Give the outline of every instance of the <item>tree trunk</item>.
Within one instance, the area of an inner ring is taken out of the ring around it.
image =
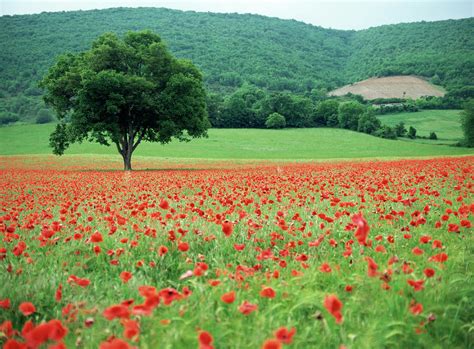
[[[124,166],[124,170],[127,171],[132,171],[131,161],[132,153],[130,152],[126,152],[123,156]]]
[[[132,171],[131,161],[132,155],[137,146],[138,146],[145,135],[145,130],[138,132],[137,130],[133,130],[132,126],[130,124],[128,132],[124,133],[120,140],[117,140],[115,143],[117,147],[118,152],[122,155],[124,163],[124,171]],[[138,138],[135,143],[135,137],[138,133]]]

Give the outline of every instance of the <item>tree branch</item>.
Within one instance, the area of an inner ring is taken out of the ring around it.
[[[139,136],[136,143],[134,144],[132,148],[132,153],[135,150],[142,140],[146,132],[144,131],[146,130],[142,130],[142,131]]]
[[[123,154],[123,150],[120,146],[119,142],[117,142],[119,141],[115,142],[118,152],[123,156],[124,152]]]

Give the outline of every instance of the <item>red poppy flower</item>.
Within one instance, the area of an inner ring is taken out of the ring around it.
[[[258,305],[254,304],[252,304],[249,302],[245,300],[244,300],[242,304],[240,305],[238,309],[242,314],[247,315],[248,315],[254,311],[255,311],[258,309]]]
[[[160,246],[158,249],[158,253],[160,257],[164,255],[168,252],[168,248],[165,246]]]
[[[425,276],[429,278],[434,276],[435,274],[435,270],[431,268],[426,268],[424,271]]]
[[[367,222],[361,213],[352,216],[352,222],[357,225],[357,229],[355,233],[355,236],[358,241],[360,245],[367,245],[367,238],[370,231],[370,228]]]
[[[245,247],[245,244],[234,244],[234,249],[238,251],[242,251]]]
[[[163,209],[163,210],[167,210],[169,209],[169,205],[168,201],[167,201],[164,199],[162,199],[159,205],[159,207]]]
[[[13,329],[12,321],[6,320],[4,322],[0,324],[0,333],[1,333],[8,338],[11,337],[13,337],[18,332]]]
[[[125,306],[121,304],[117,305],[113,305],[107,308],[103,311],[103,315],[106,319],[111,320],[115,319],[116,318],[123,318],[127,319],[129,318],[131,313],[127,306]]]
[[[295,335],[296,331],[296,329],[294,327],[289,330],[285,327],[282,327],[277,330],[276,330],[274,334],[276,338],[277,339],[281,342],[285,344],[291,344],[292,342],[293,336]]]
[[[97,231],[95,233],[91,235],[90,241],[94,243],[99,243],[103,241],[103,238],[101,234]]]
[[[425,252],[423,250],[418,247],[416,247],[412,249],[412,253],[415,255],[421,255]]]
[[[411,305],[409,309],[412,314],[417,315],[421,314],[423,311],[423,305],[421,303],[417,303],[412,305]]]
[[[81,287],[86,287],[90,284],[90,280],[89,280],[85,278],[80,278],[74,275],[70,275],[67,281],[69,283],[73,283]]]
[[[10,299],[8,298],[0,300],[0,308],[7,309],[9,309],[11,305]]]
[[[122,273],[121,271],[120,277],[123,283],[128,283],[128,282],[133,276],[133,274],[132,273],[127,271],[123,271]]]
[[[414,280],[410,279],[406,281],[408,282],[408,284],[413,287],[414,291],[420,291],[424,289],[424,280]]]
[[[226,221],[223,223],[222,224],[222,230],[225,236],[229,238],[233,231],[233,226],[232,222]]]
[[[448,260],[448,256],[445,252],[438,254],[431,257],[428,259],[431,261],[443,263]]]
[[[109,341],[103,342],[101,343],[99,349],[132,349],[132,347],[126,342],[122,340],[117,338],[114,338]]]
[[[212,349],[214,348],[212,344],[213,340],[213,338],[211,334],[209,332],[205,331],[200,331],[198,337],[199,345],[199,349]]]
[[[265,341],[262,346],[262,349],[279,349],[283,348],[282,343],[277,339],[269,339]]]
[[[341,313],[341,312],[343,305],[336,295],[330,295],[325,297],[323,305],[332,316],[336,319],[336,323],[339,324],[343,322],[343,317]]]
[[[235,301],[236,296],[234,291],[233,291],[226,293],[221,296],[221,300],[225,303],[231,304],[232,303]]]
[[[140,333],[140,330],[138,322],[130,319],[122,319],[121,322],[124,328],[123,336],[128,339],[137,339],[137,337]]]
[[[330,273],[332,270],[328,263],[324,263],[320,266],[319,270],[322,272],[326,273]]]
[[[24,302],[19,305],[19,309],[22,314],[26,316],[28,316],[34,313],[35,313],[36,309],[32,302]]]
[[[15,340],[13,339],[8,339],[3,345],[3,349],[26,349],[28,348],[26,344]]]
[[[189,244],[186,242],[182,242],[178,244],[178,249],[183,252],[185,252],[189,250]]]
[[[59,285],[55,293],[55,298],[56,302],[60,302],[62,298],[62,284],[59,284]]]
[[[270,287],[264,287],[260,292],[260,296],[266,298],[274,298],[276,296],[276,292]]]
[[[370,257],[365,257],[366,260],[368,264],[368,268],[367,275],[370,277],[374,277],[378,275],[377,270],[378,270],[378,266],[374,260]]]
[[[43,323],[26,331],[22,331],[23,335],[27,342],[28,346],[34,348],[38,347],[49,340],[57,341],[61,341],[66,335],[68,331],[62,324],[60,320],[53,319],[46,323]]]
[[[161,299],[162,299],[164,304],[167,305],[171,304],[173,301],[177,300],[182,299],[183,296],[175,289],[173,288],[166,288],[159,291],[158,294],[160,298]]]

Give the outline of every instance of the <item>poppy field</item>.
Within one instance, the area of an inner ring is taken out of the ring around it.
[[[170,169],[128,172],[74,169],[36,169],[31,166],[4,166],[0,173],[0,345],[6,348],[253,348],[464,348],[474,344],[473,294],[474,157],[420,160],[378,161],[330,163],[209,165],[204,168]]]

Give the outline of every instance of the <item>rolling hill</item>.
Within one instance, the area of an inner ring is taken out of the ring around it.
[[[426,77],[450,89],[472,84],[474,75],[474,18],[382,26],[359,31],[348,31],[327,29],[292,20],[284,20],[255,15],[226,14],[187,12],[158,8],[115,8],[104,10],[80,11],[8,16],[0,16],[0,108],[0,113],[11,113],[26,121],[45,107],[41,100],[42,91],[37,87],[37,83],[58,55],[66,51],[75,52],[86,49],[97,36],[108,31],[123,33],[130,30],[150,29],[160,34],[168,44],[172,52],[179,57],[191,59],[204,73],[207,87],[211,91],[227,94],[246,83],[272,91],[287,91],[302,93],[315,89],[331,89],[370,77],[400,74],[414,74]]]

